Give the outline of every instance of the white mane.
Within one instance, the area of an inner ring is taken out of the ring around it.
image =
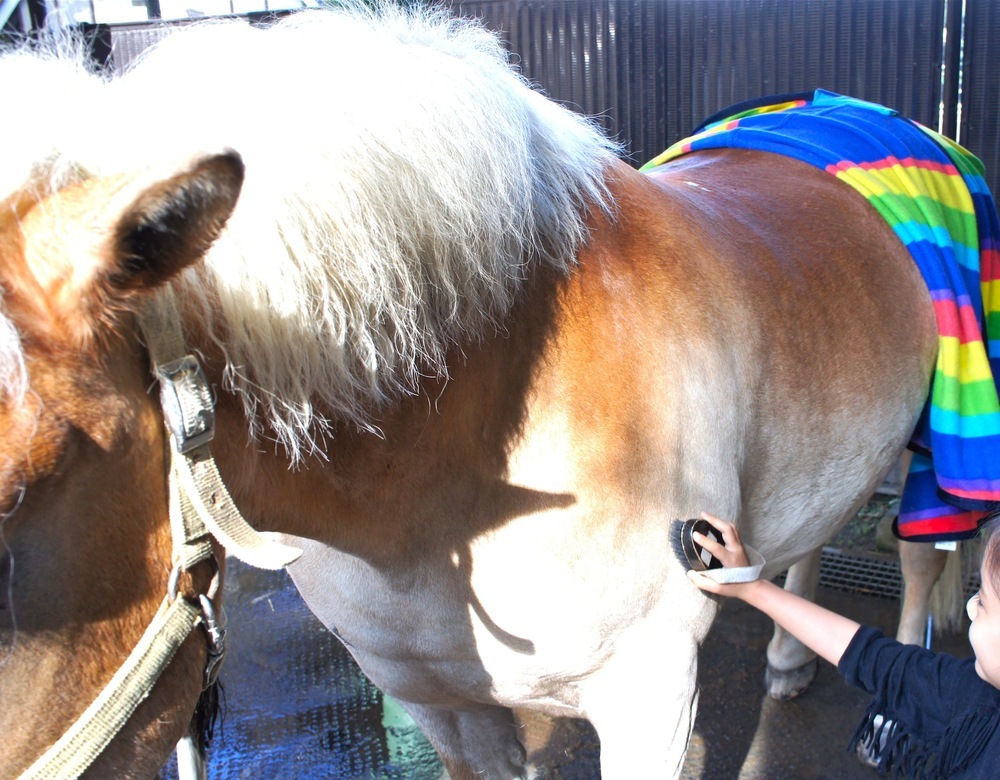
[[[582,215],[590,207],[609,208],[603,176],[616,148],[587,122],[532,92],[511,70],[496,37],[476,25],[433,12],[407,12],[386,4],[376,12],[356,9],[299,14],[263,32],[242,23],[207,23],[173,34],[121,78],[105,84],[92,77],[69,104],[76,108],[85,94],[93,134],[59,137],[60,163],[47,165],[57,178],[79,169],[90,175],[137,169],[155,161],[184,158],[202,149],[235,148],[246,160],[245,189],[227,230],[205,261],[174,286],[189,316],[201,320],[228,357],[227,380],[244,400],[250,420],[266,422],[293,455],[314,446],[329,422],[316,409],[368,426],[372,410],[386,399],[414,388],[421,374],[445,375],[447,350],[459,340],[478,337],[508,311],[530,264],[541,262],[568,268],[586,234]],[[1,171],[0,185],[11,185],[9,171]]]

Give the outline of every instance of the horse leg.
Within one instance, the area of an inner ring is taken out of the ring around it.
[[[767,649],[766,687],[770,698],[781,701],[790,700],[801,694],[815,678],[817,667],[816,655],[781,627],[777,626]],[[814,601],[819,577],[819,566],[822,548],[818,548],[789,568],[784,589]]]
[[[518,737],[518,731],[512,710],[506,707],[476,704],[474,709],[454,710],[409,702],[399,701],[400,706],[407,712],[439,754],[451,780],[527,780],[530,776],[525,750]]]
[[[618,646],[614,657],[585,683],[583,703],[586,716],[597,731],[600,743],[601,777],[605,780],[629,780],[642,777],[675,778],[680,776],[694,724],[697,707],[697,643],[682,632],[664,630],[656,634],[645,634],[644,646]]]
[[[189,734],[183,737],[176,745],[176,757],[178,780],[204,780],[207,776],[206,757],[203,749],[198,743],[197,738]]]
[[[899,642],[923,646],[930,607],[931,592],[945,568],[949,552],[935,548],[933,544],[926,543],[899,541],[899,554],[904,586],[900,618],[896,637]]]
[[[897,545],[903,581],[903,595],[896,639],[902,643],[924,646],[927,622],[930,611],[931,595],[935,585],[941,577],[948,559],[947,551],[937,549],[933,544],[908,542],[899,540]],[[896,495],[902,494],[913,453],[905,449],[894,470],[897,486]]]

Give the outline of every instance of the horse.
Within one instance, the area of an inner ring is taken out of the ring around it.
[[[130,700],[75,773],[128,778],[152,775],[184,733],[222,647],[220,587],[225,551],[261,566],[286,567],[311,610],[340,638],[375,684],[400,702],[434,745],[452,779],[529,777],[512,707],[588,719],[599,732],[603,777],[677,776],[694,723],[698,650],[720,605],[693,586],[671,548],[670,523],[706,511],[734,520],[772,577],[830,537],[872,492],[903,449],[927,396],[938,336],[929,293],[911,259],[885,223],[854,191],[805,164],[750,150],[701,151],[649,175],[636,172],[592,124],[538,94],[515,72],[493,33],[435,11],[337,3],[336,9],[298,14],[263,31],[238,22],[198,25],[170,36],[120,78],[93,74],[69,53],[9,53],[0,63],[9,105],[20,106],[0,171],[0,552],[0,686],[3,775],[31,777],[66,740],[83,739],[75,722],[96,706]],[[162,622],[182,626],[162,650],[147,651],[147,634]],[[101,694],[111,679],[156,678],[127,696]],[[132,674],[153,654],[155,672]]]

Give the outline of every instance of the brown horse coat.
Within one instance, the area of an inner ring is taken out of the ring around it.
[[[600,181],[586,198],[578,247],[563,265],[557,260],[570,234],[545,247],[541,233],[525,243],[505,285],[508,296],[470,331],[444,331],[440,359],[416,342],[429,362],[409,381],[380,385],[347,413],[316,390],[309,413],[330,422],[325,434],[297,453],[283,447],[280,426],[249,403],[230,350],[234,321],[208,319],[199,300],[185,300],[185,334],[218,394],[215,457],[235,501],[252,525],[293,537],[306,551],[291,573],[313,611],[344,640],[374,682],[401,701],[440,752],[453,779],[526,775],[511,706],[590,718],[600,734],[604,777],[671,776],[679,771],[694,719],[697,652],[717,606],[689,583],[669,547],[669,521],[707,511],[736,520],[744,538],[766,557],[770,577],[825,541],[865,500],[902,449],[925,398],[936,345],[933,311],[918,272],[890,230],[855,192],[801,163],[748,151],[694,154],[652,177],[599,159]],[[0,690],[0,767],[12,774],[27,765],[74,720],[131,648],[159,603],[171,565],[166,516],[165,438],[133,312],[166,283],[183,292],[203,284],[202,265],[231,251],[254,201],[249,195],[223,231],[239,195],[243,168],[234,154],[203,155],[159,173],[101,174],[54,191],[11,195],[0,216],[0,274],[4,311],[17,344],[3,359],[13,366],[0,408],[0,494],[3,542]],[[141,777],[152,773],[185,727],[199,689],[204,642],[194,635],[123,733],[92,768],[95,776]],[[338,346],[304,339],[281,359],[307,373],[313,355]],[[391,316],[377,307],[345,329],[344,341]],[[557,121],[525,91],[539,127]],[[462,316],[460,287],[453,312],[433,312],[443,323]],[[388,342],[409,350],[406,334],[388,329]],[[307,319],[323,307],[302,299]],[[28,386],[18,392],[18,357]],[[224,285],[209,295],[224,308]],[[198,570],[182,592],[200,588]],[[284,266],[271,259],[277,286]],[[413,245],[432,253],[430,237]]]

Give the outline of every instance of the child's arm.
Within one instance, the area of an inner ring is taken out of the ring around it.
[[[721,584],[699,572],[691,571],[689,577],[696,586],[707,592],[738,598],[763,612],[816,653],[836,666],[859,628],[860,624],[815,604],[764,580],[735,584]],[[694,539],[728,567],[747,565],[747,559],[737,529],[727,522],[703,513],[702,517],[723,534],[723,544],[701,534],[695,534]]]

